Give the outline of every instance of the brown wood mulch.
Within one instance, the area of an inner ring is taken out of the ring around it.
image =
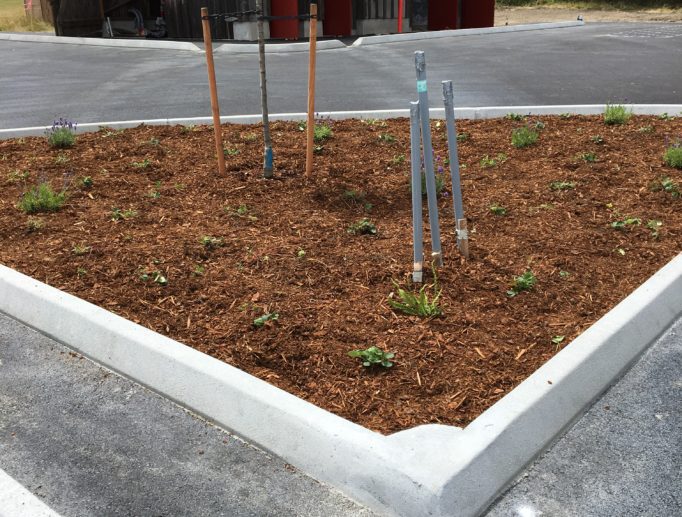
[[[412,264],[411,199],[409,184],[409,128],[406,120],[329,122],[334,134],[316,155],[314,179],[304,182],[304,134],[295,123],[272,123],[277,171],[275,180],[261,180],[261,140],[259,126],[223,126],[229,174],[217,176],[211,128],[149,127],[78,135],[74,148],[53,151],[41,137],[0,141],[0,262],[214,356],[343,417],[385,434],[429,422],[464,426],[508,392],[681,251],[682,236],[681,199],[655,187],[666,176],[682,186],[682,171],[666,166],[662,158],[666,143],[682,136],[682,118],[633,117],[625,126],[606,126],[600,117],[572,116],[459,122],[464,200],[470,229],[471,259],[462,260],[455,245],[449,180],[440,202],[445,265],[437,274],[444,316],[425,320],[393,312],[386,301],[397,283],[408,288]],[[58,212],[26,215],[16,207],[23,191],[43,180],[68,191],[67,204]],[[364,368],[346,352],[374,345],[397,354],[391,369]],[[511,129],[540,121],[545,126],[536,145],[518,150],[510,142]],[[512,298],[506,295],[514,277],[528,270],[538,277],[535,287]],[[447,159],[444,127],[432,122],[437,164]],[[377,225],[378,235],[353,235],[346,230],[365,216]],[[252,321],[269,311],[280,318],[257,329]],[[628,217],[642,220],[617,231],[610,224]],[[551,190],[554,181],[575,182],[573,189]],[[119,221],[111,220],[114,209],[135,211]],[[485,155],[501,162],[488,168],[479,163]],[[212,247],[201,242],[205,235],[223,240]],[[494,215],[491,205],[505,207],[507,215]],[[648,221],[661,221],[657,238]],[[168,279],[165,287],[154,280],[159,273]],[[92,187],[82,186],[83,177],[92,177]]]

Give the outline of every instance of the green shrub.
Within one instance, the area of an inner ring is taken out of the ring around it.
[[[608,125],[621,125],[626,123],[632,117],[632,112],[622,105],[615,105],[607,104],[605,109],[604,116],[604,122]]]
[[[364,218],[352,224],[348,227],[348,232],[354,235],[377,235],[377,229],[374,223],[372,223],[368,218]]]
[[[59,120],[55,120],[51,128],[46,131],[47,138],[49,145],[53,148],[68,148],[73,146],[75,142],[75,132],[77,127],[76,123],[67,119],[61,118]]]
[[[667,148],[664,157],[666,164],[670,166],[678,169],[682,169],[682,142],[678,141]]]
[[[536,131],[527,127],[523,127],[512,130],[512,136],[511,140],[513,146],[517,148],[524,148],[532,145],[536,143],[539,137],[539,133]]]
[[[388,299],[389,306],[393,309],[399,310],[406,314],[422,317],[433,317],[441,315],[442,311],[438,304],[439,299],[441,295],[441,291],[436,292],[434,297],[430,300],[426,290],[428,286],[424,285],[417,294],[401,288],[395,283],[397,300],[392,298]],[[434,285],[434,292],[436,288]]]
[[[26,213],[49,212],[56,211],[60,209],[66,199],[66,191],[55,192],[49,183],[43,182],[23,194],[22,198],[19,203],[19,208]]]
[[[511,287],[507,292],[508,297],[513,297],[517,295],[523,291],[528,291],[532,289],[535,285],[537,283],[537,279],[532,271],[530,269],[520,276],[514,277]]]
[[[330,138],[333,136],[333,132],[329,126],[323,124],[319,125],[314,125],[313,136],[315,142],[321,142]]]

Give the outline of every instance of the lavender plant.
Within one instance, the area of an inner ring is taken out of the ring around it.
[[[46,134],[49,145],[53,148],[69,148],[73,146],[75,142],[75,133],[77,129],[77,123],[64,118],[60,118],[54,121],[52,127],[46,131]]]

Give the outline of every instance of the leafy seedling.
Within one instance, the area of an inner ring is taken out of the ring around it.
[[[503,216],[507,214],[507,210],[505,207],[495,204],[494,204],[490,206],[490,211],[494,214],[498,216]]]
[[[111,215],[111,220],[114,221],[127,220],[137,216],[137,212],[135,210],[131,209],[122,210],[118,208],[113,208]]]
[[[374,223],[372,223],[368,218],[364,218],[350,225],[347,231],[354,235],[377,235],[377,229]]]
[[[524,291],[528,291],[532,289],[537,283],[537,279],[534,274],[531,270],[528,270],[520,276],[514,277],[511,287],[507,292],[508,297],[513,297]]]
[[[137,162],[132,162],[132,166],[136,168],[144,169],[149,167],[151,165],[151,161],[148,159],[144,159],[143,161]]]
[[[387,368],[392,367],[394,363],[390,361],[395,357],[395,354],[390,352],[384,352],[380,347],[372,346],[363,350],[359,349],[348,352],[348,355],[353,358],[357,358],[361,360],[364,367],[370,367],[377,365]]]
[[[641,224],[641,219],[635,217],[633,218],[626,218],[622,220],[613,221],[610,226],[614,229],[619,230],[625,230],[628,226],[639,225]]]
[[[575,182],[567,181],[555,181],[551,183],[550,184],[550,189],[554,191],[561,191],[570,190],[575,188],[576,184]]]
[[[525,116],[517,113],[508,113],[504,118],[508,120],[516,121],[520,121],[524,120]]]
[[[84,255],[91,252],[92,248],[89,246],[82,244],[78,244],[73,247],[72,251],[75,255],[80,256]]]
[[[80,183],[83,188],[91,188],[94,184],[93,178],[89,176],[86,176],[81,179]]]
[[[659,235],[660,228],[661,228],[663,224],[661,221],[655,220],[649,220],[647,223],[647,227],[651,232],[651,234],[654,239],[658,239]]]
[[[223,246],[224,242],[222,238],[219,238],[205,235],[201,237],[200,242],[207,250],[214,250],[218,248]]]
[[[600,135],[596,135],[591,137],[591,141],[596,144],[599,145],[603,144],[604,142],[604,140],[602,136]]]
[[[266,313],[261,316],[253,320],[253,326],[257,328],[263,327],[269,321],[275,321],[279,319],[279,313]]]
[[[559,336],[554,336],[551,340],[551,341],[553,344],[558,345],[562,343],[565,339],[565,336],[563,335],[557,335]]]
[[[490,157],[489,155],[485,155],[480,161],[480,166],[483,168],[489,168],[494,167],[502,163],[507,160],[507,156],[503,153],[499,153],[494,157]]]
[[[597,157],[595,153],[591,152],[581,153],[580,158],[584,161],[589,163],[593,163],[597,161]]]
[[[670,194],[674,198],[680,197],[681,193],[678,184],[674,180],[669,177],[662,177],[659,183],[652,186],[652,190],[657,191],[663,191]]]
[[[383,133],[378,136],[379,141],[381,142],[390,144],[395,142],[397,140],[396,139],[392,134],[388,133]]]
[[[239,154],[240,153],[239,149],[233,148],[225,148],[224,150],[224,154],[226,157],[231,156],[235,156]]]

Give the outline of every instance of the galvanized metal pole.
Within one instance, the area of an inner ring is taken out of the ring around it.
[[[264,12],[263,7],[263,0],[256,0],[256,9],[258,18],[257,22],[258,38],[261,99],[262,116],[264,140],[264,151],[263,176],[268,179],[273,177],[273,154],[272,145],[269,122],[269,115],[267,99],[267,86],[265,56],[265,45],[263,21]]]
[[[422,205],[421,172],[422,168],[421,161],[421,141],[419,115],[419,102],[410,102],[410,127],[411,149],[411,176],[412,198],[413,236],[413,249],[414,253],[413,268],[413,282],[420,284],[423,280],[423,216]]]
[[[217,156],[219,172],[223,177],[226,173],[220,119],[220,113],[217,93],[215,72],[212,47],[212,41],[208,16],[208,8],[201,8],[201,15],[207,65],[211,104],[214,126],[215,145]]]
[[[461,188],[461,184],[456,127],[454,115],[454,103],[453,86],[452,81],[443,81],[442,84],[446,123],[452,188],[452,194],[456,226],[457,242],[459,250],[465,257],[469,257],[467,223],[465,218]]]
[[[427,191],[428,207],[432,246],[432,255],[435,266],[443,266],[443,261],[439,228],[439,223],[437,197],[435,178],[429,115],[425,56],[423,51],[415,51],[415,63],[417,79],[417,90],[419,98],[419,114],[421,125],[426,187]]]

